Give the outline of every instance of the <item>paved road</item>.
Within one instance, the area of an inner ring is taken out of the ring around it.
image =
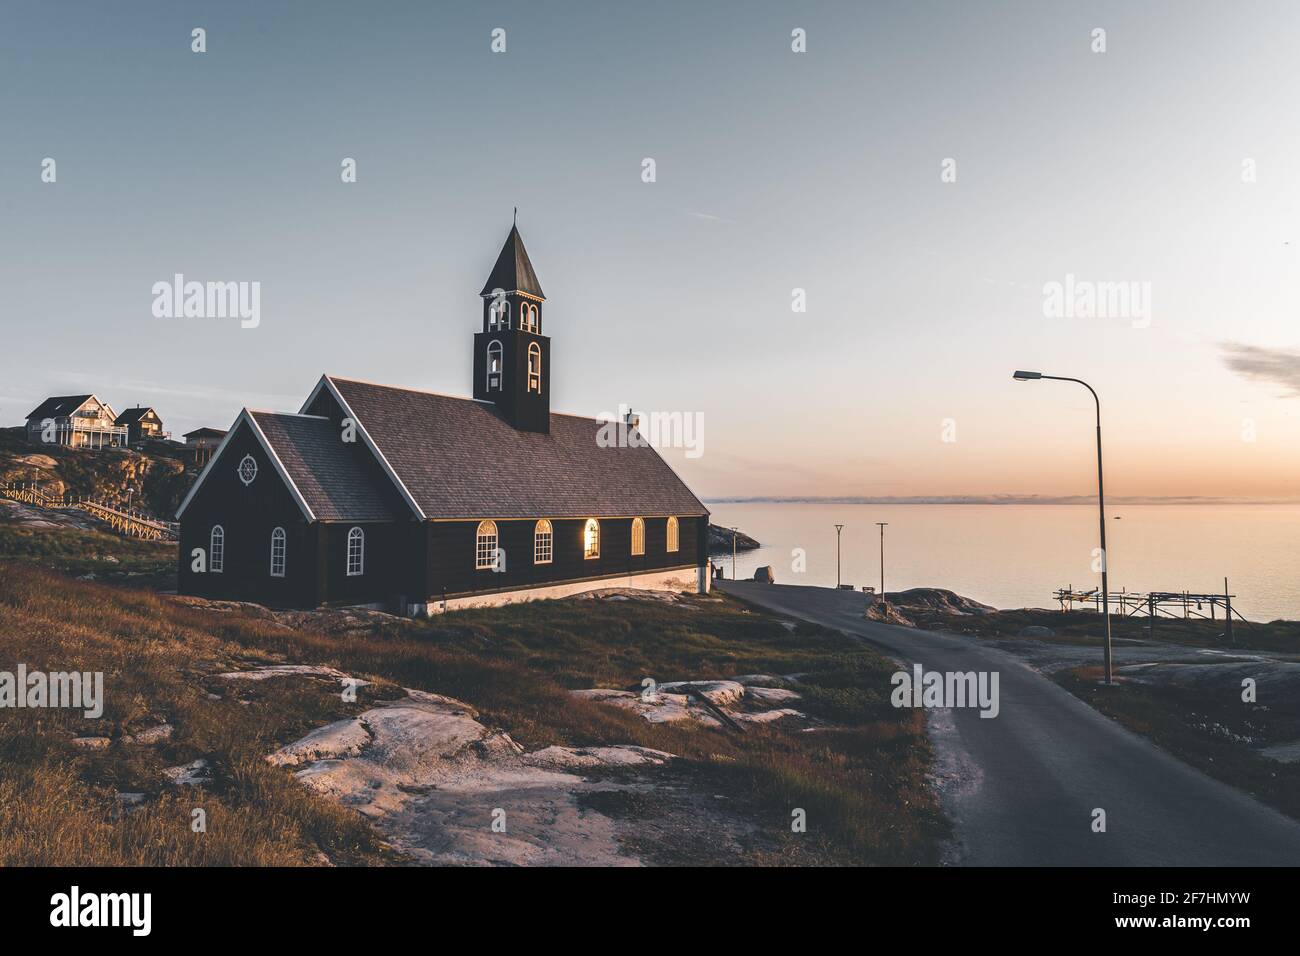
[[[832,627],[862,638],[894,658],[937,671],[999,671],[1001,708],[997,718],[980,718],[977,709],[932,710],[930,722],[942,803],[954,826],[955,838],[944,857],[951,863],[977,865],[1187,865],[1300,865],[1300,825],[1238,790],[1207,777],[1105,717],[1011,655],[968,638],[876,623],[862,618],[863,594],[830,589],[718,581],[719,588],[772,611]],[[1092,810],[1106,809],[1107,833],[1091,832]]]

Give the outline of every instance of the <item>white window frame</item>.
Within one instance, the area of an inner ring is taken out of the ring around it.
[[[486,518],[479,523],[476,530],[475,549],[475,570],[494,570],[497,565],[497,553],[499,538],[496,522]]]
[[[583,530],[583,552],[584,560],[600,559],[600,525],[598,519],[591,518],[586,521]]]
[[[542,390],[542,356],[540,346],[535,342],[531,342],[528,347],[527,354],[527,390],[536,392],[540,394]],[[536,364],[534,369],[534,357],[536,357]]]
[[[487,345],[486,360],[486,369],[487,389],[492,390],[502,390],[504,386],[504,353],[502,344],[500,340],[494,339]],[[493,372],[492,365],[494,351],[498,365],[497,370]],[[496,377],[495,384],[493,380],[494,374]]]
[[[633,519],[631,526],[631,554],[634,556],[643,556],[645,553],[645,522],[640,516]]]
[[[365,535],[364,530],[358,526],[354,526],[349,530],[347,538],[346,559],[346,576],[360,576],[364,574],[364,563]],[[357,545],[354,551],[354,541]]]
[[[541,519],[535,524],[534,547],[534,565],[552,564],[554,553],[554,535],[552,523],[547,519]]]
[[[674,553],[679,551],[680,538],[679,537],[679,522],[676,516],[669,516],[667,520],[666,541],[666,551],[670,553]]]
[[[222,525],[214,525],[210,531],[208,565],[208,570],[213,573],[223,573],[224,567],[224,553],[225,533]]]
[[[270,576],[282,578],[286,576],[287,554],[287,535],[283,527],[275,527],[271,534],[270,563]]]
[[[257,462],[252,456],[246,454],[241,460],[237,468],[237,474],[243,484],[247,487],[256,479],[259,470]],[[247,478],[245,476],[245,466],[251,466],[251,471]]]

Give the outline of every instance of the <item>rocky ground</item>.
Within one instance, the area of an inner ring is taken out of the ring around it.
[[[642,865],[665,833],[708,833],[706,844],[724,853],[728,844],[754,840],[753,826],[681,770],[673,771],[674,754],[636,745],[573,747],[553,745],[528,752],[505,732],[488,727],[474,708],[453,698],[405,688],[401,697],[382,702],[353,717],[329,723],[267,756],[271,764],[291,769],[304,786],[364,815],[407,862],[424,865]],[[230,683],[244,680],[321,679],[362,685],[330,667],[267,665],[219,676]]]
[[[25,528],[40,529],[68,528],[88,531],[103,530],[105,526],[85,512],[77,509],[54,509],[42,508],[22,502],[0,498],[0,523],[6,523]]]
[[[710,554],[730,554],[733,549],[733,530],[711,524],[708,527],[708,546]],[[745,533],[737,531],[734,535],[734,546],[737,551],[750,551],[761,547],[760,542]]]
[[[112,507],[133,509],[170,521],[181,499],[198,473],[198,468],[185,460],[183,450],[158,443],[150,444],[147,451],[119,448],[86,450],[61,447],[35,448],[26,441],[23,429],[0,429],[0,482],[36,484],[45,493],[55,497],[70,495],[92,499]]]

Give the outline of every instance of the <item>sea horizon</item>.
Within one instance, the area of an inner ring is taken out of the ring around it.
[[[1069,587],[1084,590],[1099,586],[1096,511],[1067,504],[966,504],[956,509],[950,503],[713,502],[712,523],[735,528],[759,541],[760,548],[736,554],[736,578],[750,578],[757,567],[772,566],[776,584],[836,586],[836,523],[841,524],[840,583],[879,588],[879,521],[885,521],[885,590],[894,591],[917,587],[943,588],[996,608],[1055,607],[1054,590]],[[1300,504],[1126,504],[1108,499],[1107,525],[1111,592],[1184,591],[1221,594],[1227,577],[1235,608],[1250,621],[1300,620],[1300,596],[1293,584],[1300,575],[1300,559],[1286,543],[1300,533]],[[731,554],[712,556],[732,578]],[[1197,510],[1183,520],[1182,508]]]

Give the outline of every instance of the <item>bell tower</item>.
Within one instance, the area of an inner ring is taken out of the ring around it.
[[[494,403],[506,419],[518,430],[549,433],[549,338],[541,334],[545,298],[516,226],[513,226],[480,295],[483,300],[483,330],[474,335],[474,398]]]

